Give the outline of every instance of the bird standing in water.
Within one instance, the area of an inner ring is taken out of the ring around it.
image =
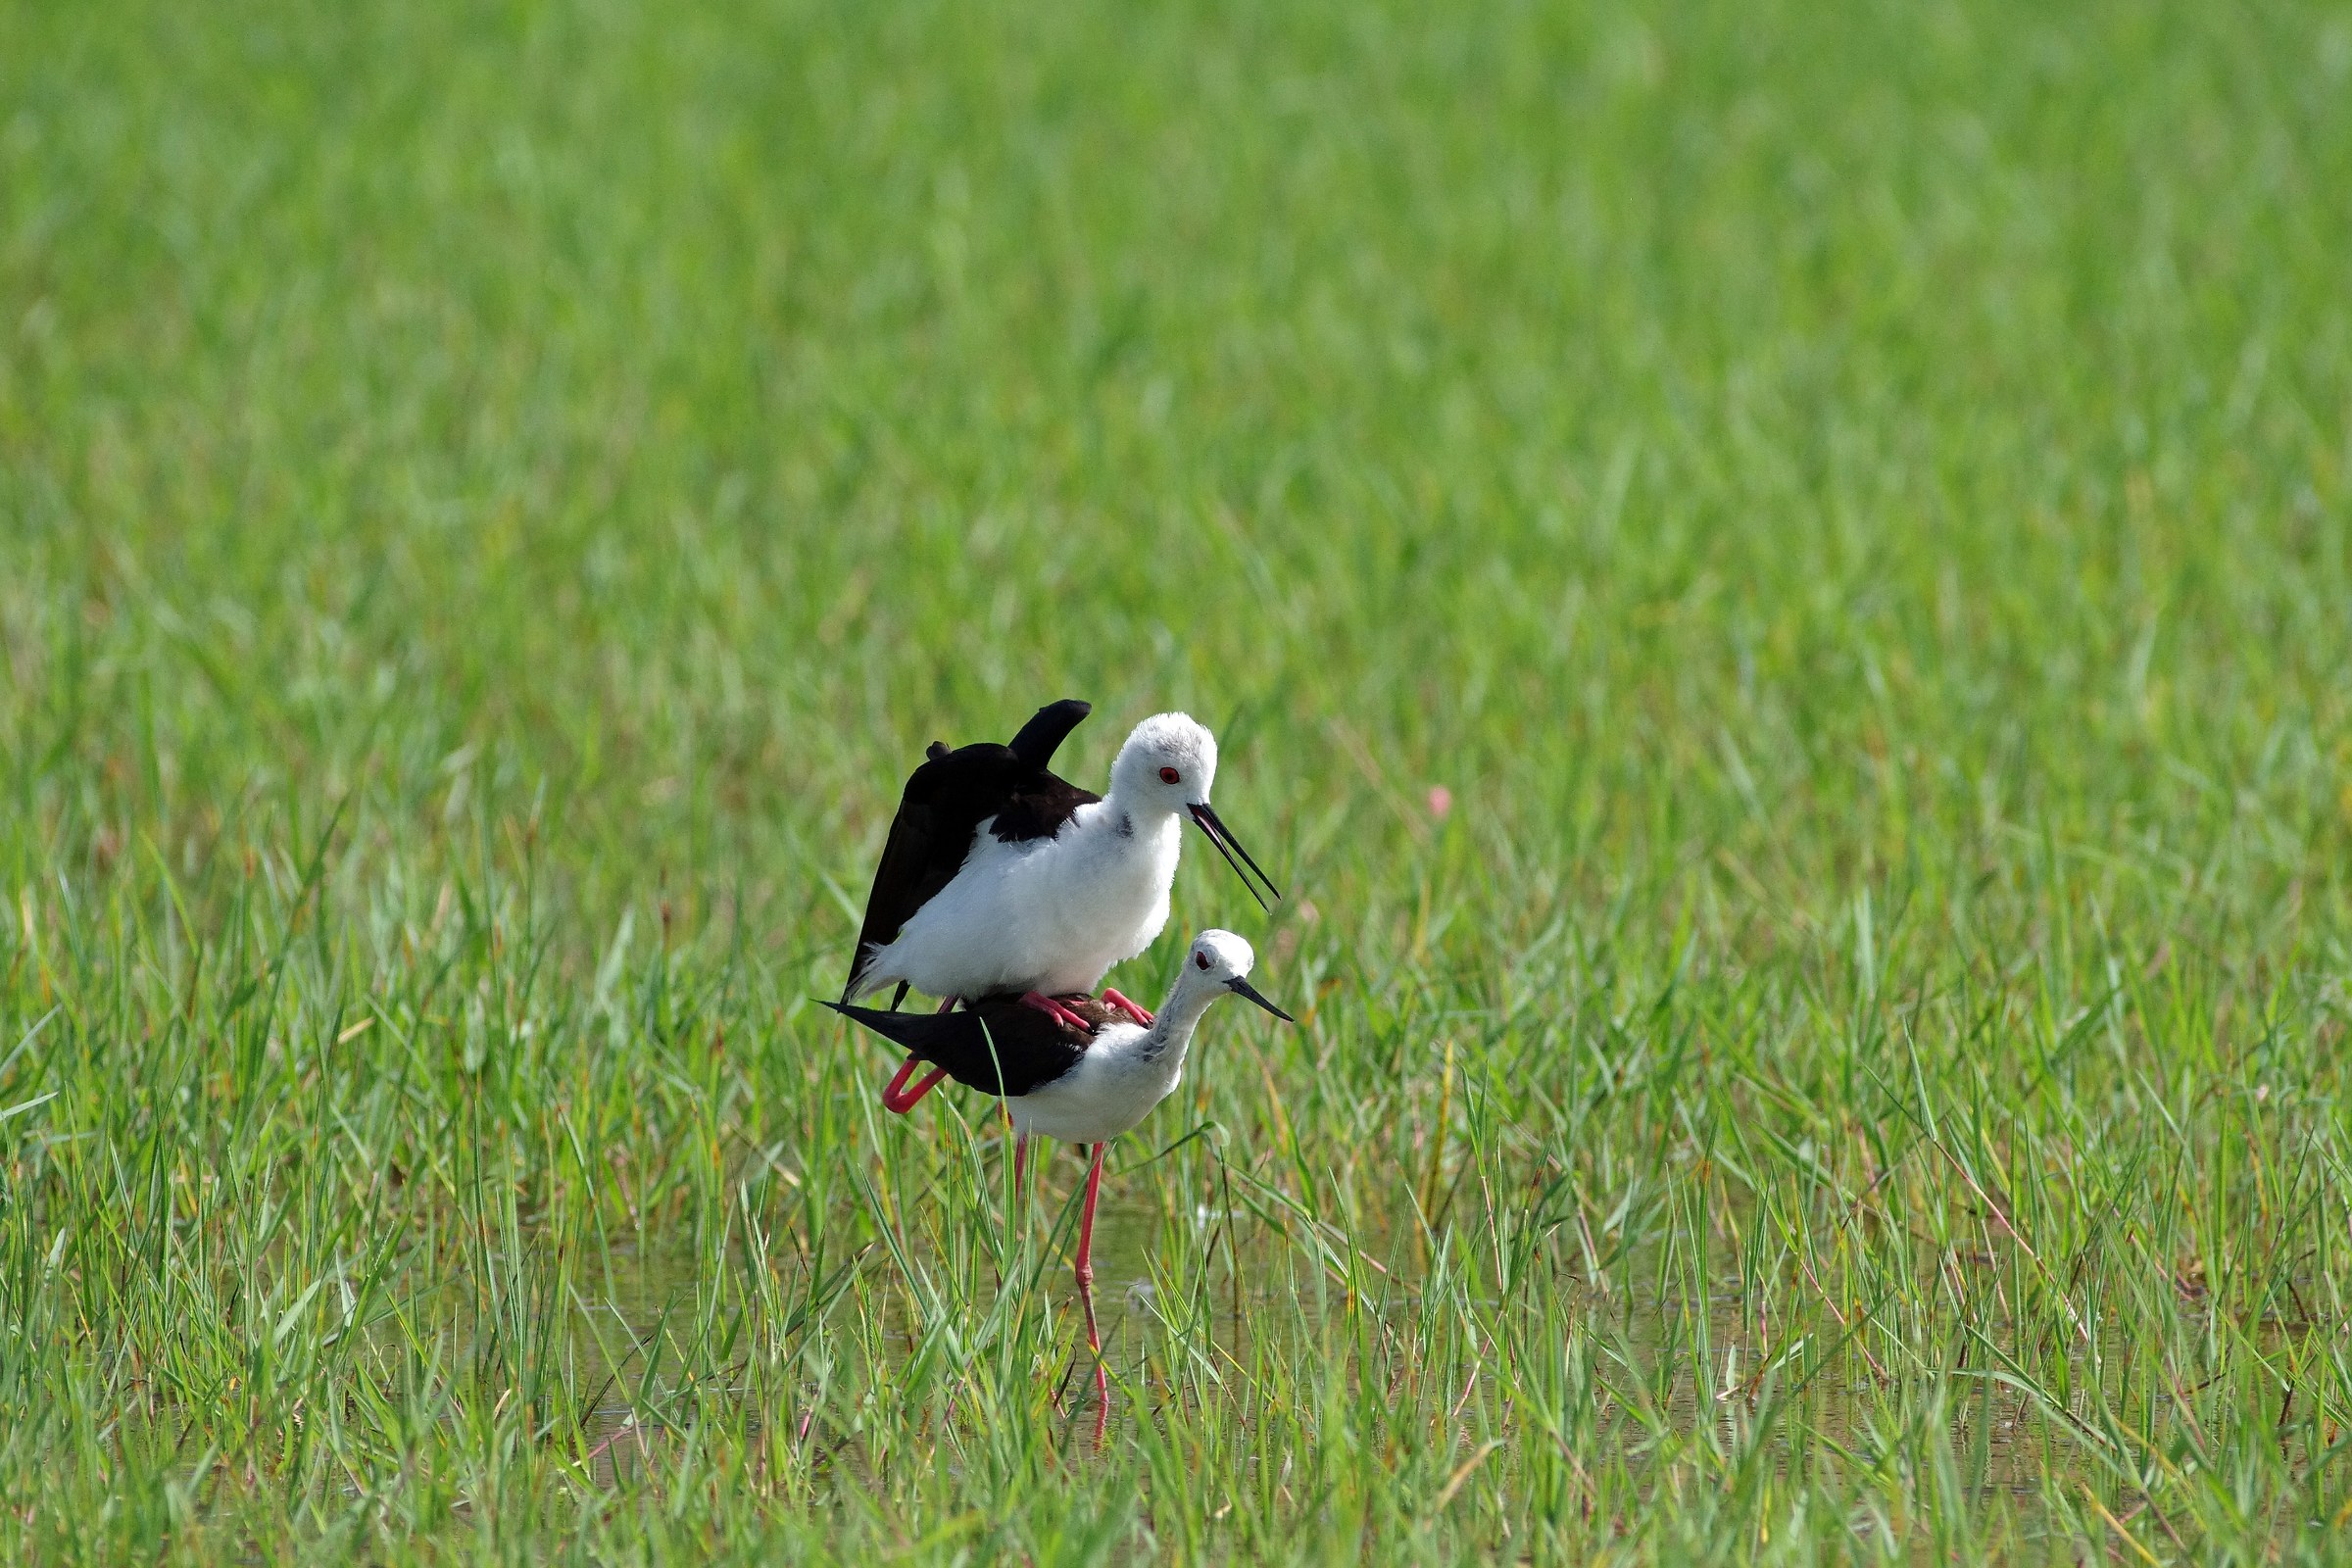
[[[963,1010],[926,1014],[824,1004],[909,1053],[893,1092],[917,1062],[965,1085],[1003,1098],[1016,1133],[1014,1191],[1018,1196],[1029,1137],[1042,1136],[1092,1146],[1082,1209],[1075,1273],[1085,1308],[1099,1394],[1108,1396],[1093,1303],[1092,1238],[1106,1143],[1135,1126],[1177,1087],[1195,1030],[1208,1005],[1224,994],[1240,995],[1286,1022],[1295,1020],[1247,981],[1255,959],[1249,942],[1230,932],[1209,929],[1197,937],[1159,1013],[1148,1024],[1135,1022],[1114,1005],[1075,994],[1058,999],[1062,1007],[1052,1013],[1027,1005],[1021,996],[1005,993],[971,1000]]]

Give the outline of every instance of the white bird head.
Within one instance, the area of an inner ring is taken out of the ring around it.
[[[1112,766],[1112,789],[1124,800],[1161,805],[1171,812],[1209,801],[1219,756],[1213,733],[1185,713],[1168,711],[1145,719],[1135,727],[1123,745]]]
[[[1123,806],[1189,815],[1201,829],[1263,907],[1266,903],[1242,867],[1245,862],[1278,899],[1282,895],[1213,809],[1209,800],[1218,759],[1216,740],[1207,728],[1182,712],[1154,714],[1138,724],[1123,745],[1112,766],[1111,791]]]
[[[1284,1021],[1296,1020],[1250,985],[1247,978],[1254,965],[1254,952],[1244,938],[1225,930],[1211,929],[1199,933],[1190,949],[1179,985],[1197,988],[1218,986],[1246,998]]]

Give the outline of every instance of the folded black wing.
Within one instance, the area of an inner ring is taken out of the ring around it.
[[[1054,837],[1081,806],[1098,802],[1102,797],[1066,782],[1055,774],[1041,771],[1011,792],[996,812],[990,833],[1001,842],[1013,843]]]
[[[889,1040],[908,1054],[947,1071],[956,1081],[986,1093],[1018,1098],[1068,1073],[1085,1054],[1096,1030],[1121,1016],[1108,1006],[1081,996],[1060,999],[1064,1005],[1088,1018],[1095,1029],[1083,1032],[1065,1026],[1011,997],[983,998],[973,1008],[945,1013],[898,1012],[831,1003],[822,1004]]]
[[[1098,799],[1046,771],[1053,752],[1090,710],[1085,702],[1063,700],[1039,710],[1008,746],[983,742],[950,751],[936,741],[906,783],[869,895],[844,1001],[858,993],[874,951],[896,940],[906,921],[953,879],[968,856],[980,822],[1002,817],[996,836],[1008,841],[1053,836],[1080,805]]]

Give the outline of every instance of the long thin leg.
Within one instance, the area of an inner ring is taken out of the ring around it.
[[[1023,1004],[1045,1013],[1063,1026],[1091,1035],[1095,1025],[1057,1000],[1030,990],[1019,999]]]
[[[1148,1027],[1154,1022],[1153,1014],[1112,988],[1105,988],[1100,997],[1102,1002],[1124,1013],[1137,1024]]]
[[[960,999],[953,996],[943,1000],[935,1012],[944,1014],[954,1009]]]
[[[1091,1251],[1092,1236],[1106,1145],[1099,1143],[1094,1146],[1086,1186],[1082,1213],[1078,1254],[1075,1273],[1080,1287],[1091,1288],[1094,1278]]]
[[[1099,1453],[1104,1441],[1107,1421],[1108,1392],[1106,1369],[1102,1356],[1091,1285],[1083,1286],[1080,1295],[1086,1320],[1089,1347],[1095,1362],[1095,1380],[1097,1392],[1097,1417],[1094,1433],[1094,1447]]]
[[[1016,1134],[1013,1170],[1012,1197],[1017,1209],[1023,1189],[1028,1138],[1026,1134]]]
[[[904,1116],[946,1076],[946,1068],[935,1069],[909,1091],[904,1087],[922,1058],[909,1055],[884,1090],[881,1102],[887,1111]]]
[[[1097,1446],[1101,1444],[1106,1419],[1108,1391],[1106,1371],[1102,1358],[1093,1295],[1094,1271],[1091,1258],[1092,1234],[1106,1145],[1098,1142],[1093,1149],[1082,1210],[1078,1256],[1075,1273],[1087,1323],[1088,1341],[1095,1362],[1095,1377],[1098,1395]]]
[[[909,988],[908,982],[903,981],[898,984],[888,1009],[893,1012],[898,1011]]]

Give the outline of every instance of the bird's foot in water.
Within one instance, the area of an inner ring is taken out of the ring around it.
[[[1149,1027],[1154,1023],[1154,1015],[1113,988],[1105,988],[1099,999],[1104,1004],[1123,1013],[1138,1025]]]
[[[1094,1027],[1089,1021],[1059,1001],[1032,990],[1019,999],[1023,1004],[1045,1013],[1062,1026],[1091,1034]]]

